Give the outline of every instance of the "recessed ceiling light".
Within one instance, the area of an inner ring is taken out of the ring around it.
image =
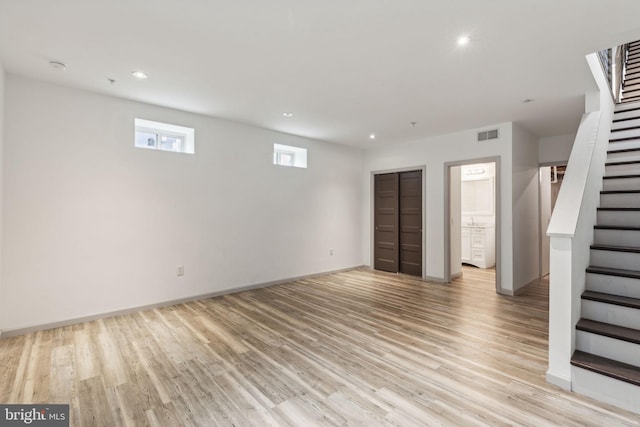
[[[66,69],[66,65],[64,63],[57,61],[50,61],[49,63],[51,67],[57,70],[64,70]]]
[[[132,74],[135,77],[139,79],[147,79],[148,77],[148,75],[142,71],[133,71]]]
[[[471,39],[468,35],[463,35],[459,37],[458,36],[457,43],[459,46],[463,46],[468,45]]]
[[[285,117],[291,117],[295,114],[292,112],[284,112],[281,114]]]
[[[372,141],[373,140],[376,138],[376,135],[372,133],[372,134],[369,135],[369,137]]]

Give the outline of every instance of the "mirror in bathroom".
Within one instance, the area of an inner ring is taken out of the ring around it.
[[[494,215],[494,177],[462,181],[461,190],[462,215]]]

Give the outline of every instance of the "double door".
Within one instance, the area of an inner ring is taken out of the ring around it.
[[[422,276],[422,170],[404,172],[380,174],[374,176],[374,268],[382,271],[397,272],[418,276]]]

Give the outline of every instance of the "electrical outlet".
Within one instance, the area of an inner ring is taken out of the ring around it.
[[[184,274],[184,267],[183,265],[179,265],[177,268],[177,276],[183,276]]]
[[[329,255],[332,256],[334,255],[334,250],[335,249],[331,248],[329,250]]]

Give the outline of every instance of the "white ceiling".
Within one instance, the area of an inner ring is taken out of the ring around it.
[[[363,147],[397,142],[514,120],[540,137],[575,132],[584,104],[583,93],[596,89],[583,58],[587,53],[640,38],[640,0],[625,0],[329,0],[0,0],[0,60],[6,71],[74,87],[246,123],[283,132]],[[473,38],[466,48],[456,46],[456,38],[465,32]],[[150,76],[145,82],[134,79],[130,73],[140,68]],[[48,65],[52,59],[67,64],[66,72],[56,71]],[[281,116],[284,110],[296,113],[291,119]],[[377,135],[376,141],[369,141],[370,132]],[[530,97],[536,102],[521,102]]]

